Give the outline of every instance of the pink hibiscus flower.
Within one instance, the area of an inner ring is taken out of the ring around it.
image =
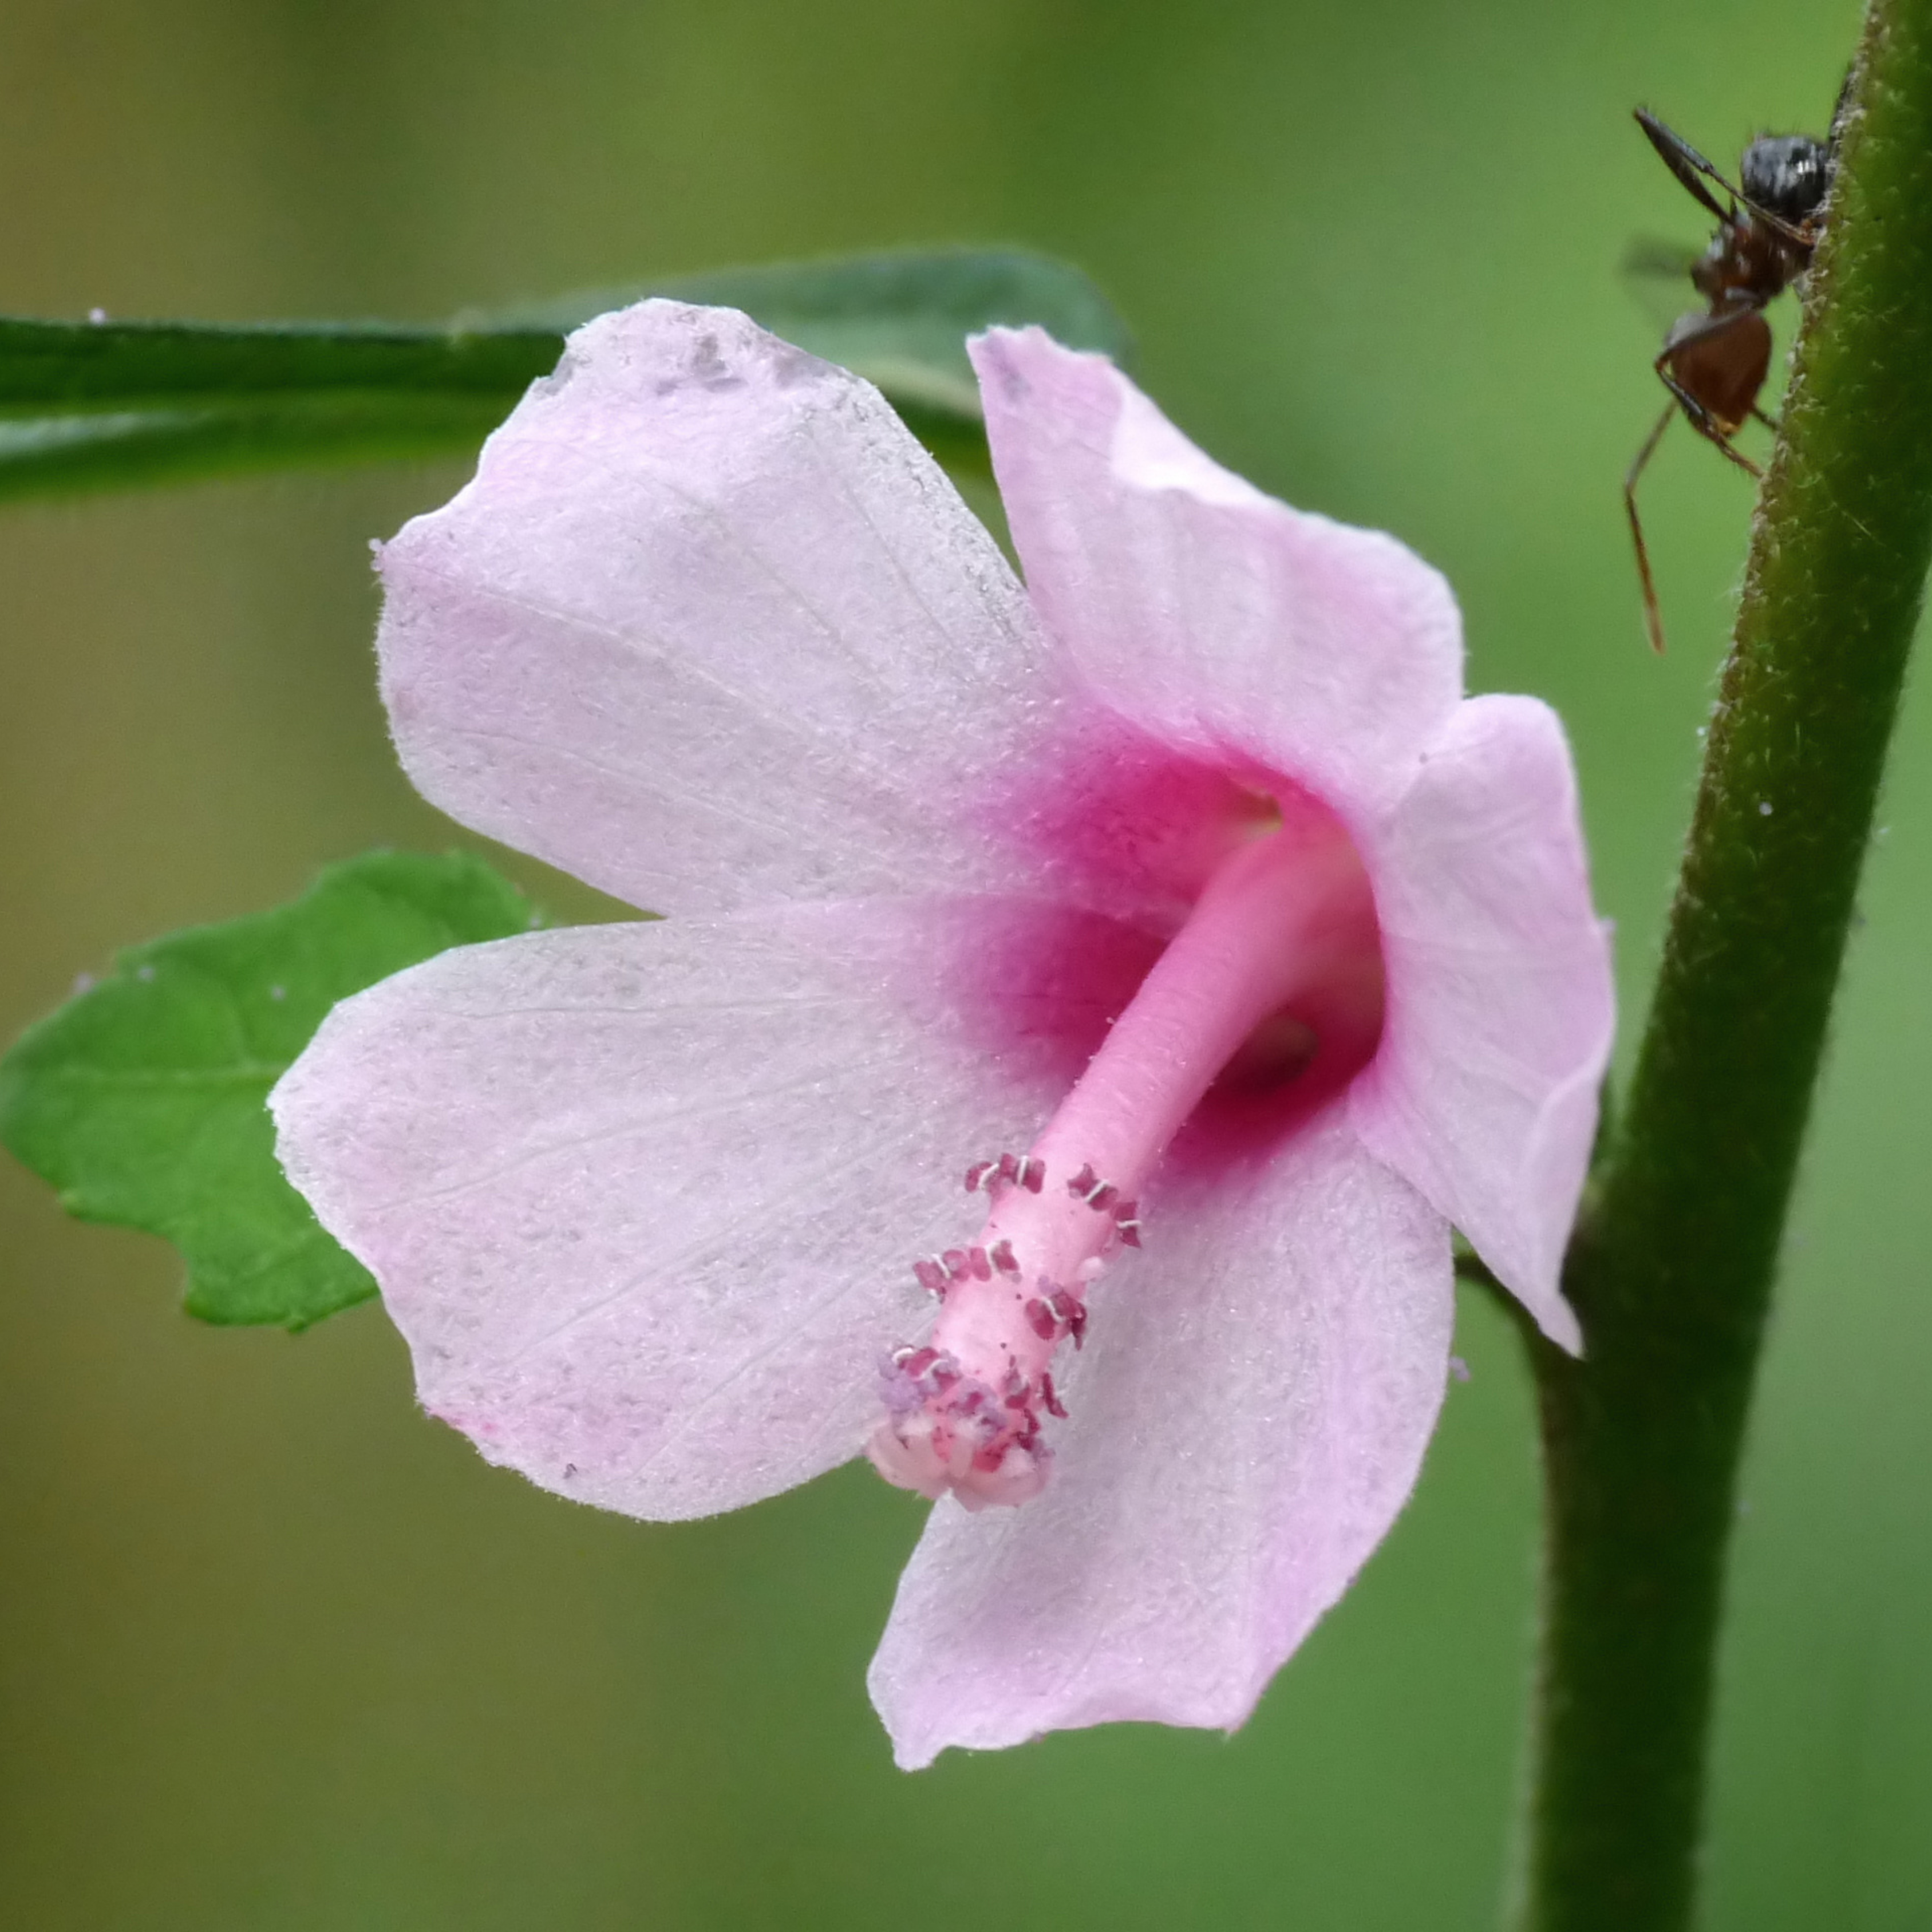
[[[1444,581],[1395,541],[1286,508],[1202,456],[1111,364],[1024,330],[974,344],[994,463],[1027,586],[874,389],[724,312],[656,302],[590,323],[487,446],[473,483],[384,550],[383,686],[403,761],[423,793],[463,822],[669,919],[531,935],[448,952],[343,1003],[272,1097],[286,1168],[327,1226],[371,1268],[413,1352],[424,1405],[548,1489],[643,1518],[683,1519],[749,1504],[867,1450],[890,1479],[937,1498],[871,1676],[902,1763],[1116,1718],[1232,1727],[1382,1538],[1412,1487],[1447,1379],[1454,1223],[1557,1341],[1579,1340],[1557,1279],[1590,1148],[1612,1018],[1605,937],[1591,909],[1567,746],[1551,712],[1526,698],[1462,698],[1458,614]]]

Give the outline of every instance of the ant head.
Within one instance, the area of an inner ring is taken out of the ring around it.
[[[1832,156],[1828,143],[1808,136],[1760,136],[1744,150],[1739,167],[1743,192],[1748,202],[1796,227],[1816,214],[1830,186]]]

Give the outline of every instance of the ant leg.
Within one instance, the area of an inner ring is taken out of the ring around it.
[[[1624,500],[1634,541],[1640,578],[1646,629],[1653,652],[1661,656],[1666,648],[1658,600],[1636,496],[1636,484],[1676,412],[1676,404],[1669,404],[1646,440],[1627,473],[1624,485]]]
[[[1681,406],[1693,428],[1754,480],[1762,482],[1763,473],[1760,466],[1736,448],[1729,433],[1664,370],[1659,368],[1660,376]]]
[[[1771,416],[1754,404],[1751,412],[1753,416],[1774,435],[1781,434],[1781,421]]]

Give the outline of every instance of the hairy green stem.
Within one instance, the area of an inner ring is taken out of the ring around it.
[[[1932,0],[1873,0],[1858,58],[1825,237],[1810,284],[1782,434],[1760,504],[1733,648],[1724,672],[1655,998],[1622,1128],[1566,1277],[1588,1340],[1585,1360],[1535,1351],[1548,1486],[1544,1604],[1521,1922],[1534,1932],[1676,1932],[1692,1920],[1724,1558],[1749,1397],[1778,1246],[1932,542]]]

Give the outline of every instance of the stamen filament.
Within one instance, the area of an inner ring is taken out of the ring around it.
[[[1142,1185],[1226,1066],[1262,1024],[1286,1014],[1307,1040],[1329,994],[1380,977],[1379,942],[1367,877],[1346,830],[1325,809],[1300,800],[1277,828],[1237,849],[1210,878],[1190,913],[1027,1156],[976,1164],[968,1185],[987,1186],[994,1204],[971,1253],[998,1257],[998,1266],[954,1271],[928,1349],[896,1360],[888,1378],[889,1416],[868,1448],[888,1479],[936,1496],[950,1488],[970,1507],[1025,1500],[1044,1484],[1047,1455],[1034,1403],[1060,1412],[1048,1368],[1061,1342],[1085,1328],[1084,1292],[1122,1244],[1139,1246]]]

